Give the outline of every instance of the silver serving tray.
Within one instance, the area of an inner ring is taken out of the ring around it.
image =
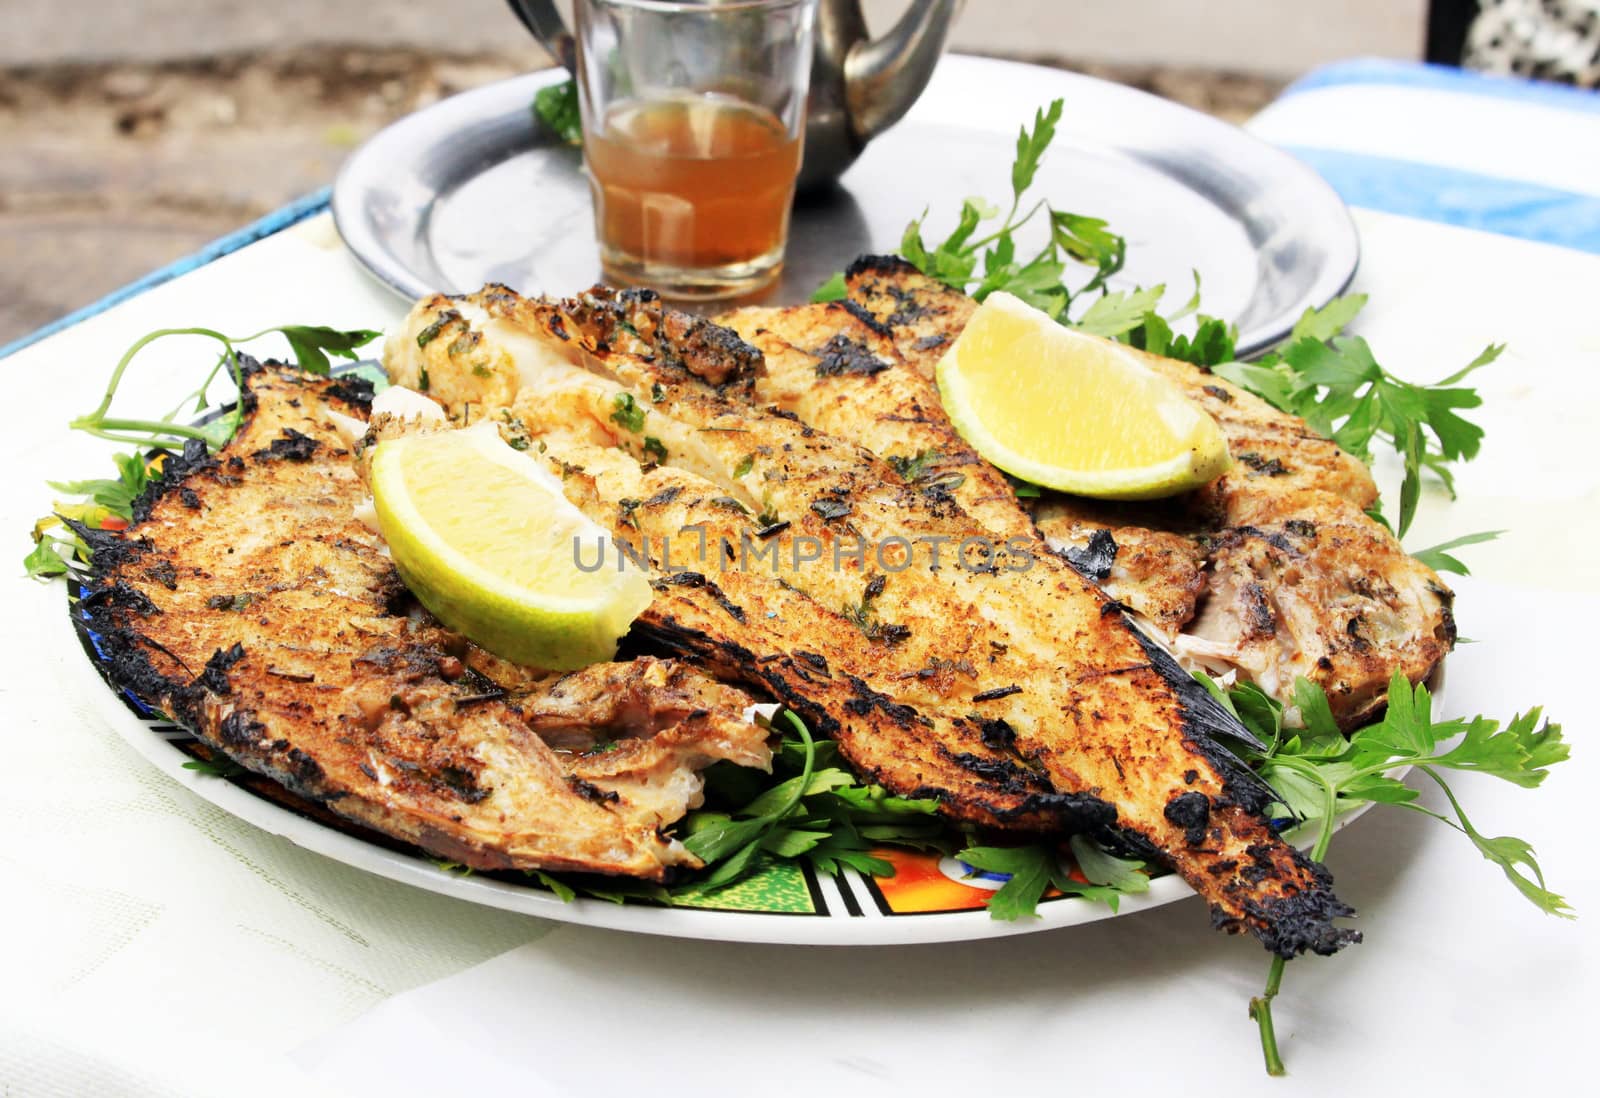
[[[1003,205],[1010,198],[1010,168],[1018,129],[1054,97],[1065,99],[1064,116],[1034,187],[1057,208],[1104,219],[1128,240],[1128,261],[1115,286],[1167,284],[1169,310],[1187,300],[1195,273],[1202,279],[1204,310],[1237,323],[1241,355],[1259,351],[1282,339],[1302,312],[1339,294],[1355,273],[1359,252],[1356,230],[1343,201],[1313,171],[1287,154],[1217,119],[1121,85],[1028,64],[950,55],[907,118],[874,141],[834,188],[796,203],[784,276],[767,298],[775,303],[796,303],[861,252],[896,252],[906,222],[930,210],[926,234],[931,242],[947,233],[964,197],[978,194]],[[565,77],[556,69],[499,82],[442,101],[386,127],[352,154],[336,180],[331,205],[340,232],[355,257],[380,281],[411,300],[435,291],[466,292],[494,280],[526,293],[568,294],[600,280],[589,193],[578,150],[555,142],[530,111],[536,89]]]

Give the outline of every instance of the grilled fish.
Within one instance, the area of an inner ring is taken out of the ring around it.
[[[564,676],[511,666],[440,627],[409,598],[379,539],[352,515],[365,494],[335,427],[335,416],[365,418],[371,387],[358,379],[318,380],[287,367],[251,365],[246,378],[244,426],[215,458],[198,443],[167,467],[136,509],[137,522],[123,538],[86,530],[93,546],[93,576],[81,604],[108,649],[116,681],[191,728],[206,744],[356,823],[474,868],[590,871],[660,879],[674,866],[695,867],[699,861],[664,831],[702,798],[699,771],[718,759],[761,768],[769,765],[768,733],[745,716],[752,698],[676,661],[651,659],[601,664]]]
[[[1047,493],[1032,510],[1039,531],[1053,548],[1090,565],[1106,593],[1125,605],[1190,668],[1240,673],[1289,705],[1295,678],[1305,677],[1324,689],[1336,720],[1345,728],[1357,727],[1383,706],[1393,671],[1424,681],[1454,644],[1452,594],[1433,571],[1408,555],[1388,530],[1365,513],[1378,496],[1367,466],[1298,420],[1200,367],[1132,351],[1198,403],[1220,424],[1235,460],[1231,471],[1196,492],[1157,503],[1115,504]],[[846,310],[893,346],[905,363],[930,381],[939,358],[971,316],[975,303],[895,257],[865,257],[848,268]]]
[[[445,406],[456,419],[490,415],[542,445],[530,447],[566,478],[568,497],[619,538],[640,534],[659,596],[638,624],[645,635],[706,660],[718,673],[760,684],[832,735],[853,767],[900,794],[939,797],[941,812],[956,820],[1044,831],[1099,829],[1172,866],[1208,899],[1217,926],[1249,930],[1280,954],[1334,951],[1358,936],[1332,922],[1351,911],[1333,896],[1326,873],[1279,839],[1261,814],[1273,795],[1217,744],[1217,735],[1250,736],[1159,648],[1133,629],[1099,589],[1027,538],[1001,545],[943,486],[917,486],[871,450],[827,434],[787,409],[758,404],[764,358],[728,329],[663,309],[652,293],[596,290],[569,301],[525,300],[499,286],[469,297],[424,299],[390,340],[385,361],[393,382],[450,394]],[[752,537],[794,568],[752,568],[737,556]],[[713,548],[693,571],[674,570],[691,528]],[[825,566],[798,567],[801,547],[815,545]]]

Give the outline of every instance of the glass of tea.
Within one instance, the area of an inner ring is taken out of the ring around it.
[[[648,285],[673,298],[708,300],[749,294],[773,281],[781,270],[803,141],[816,0],[576,0],[578,76],[585,160],[593,194],[596,230],[605,279],[618,284]]]

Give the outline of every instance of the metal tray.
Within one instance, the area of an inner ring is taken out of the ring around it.
[[[1300,314],[1340,293],[1355,273],[1359,252],[1356,231],[1342,200],[1314,172],[1284,152],[1216,119],[1121,85],[1034,65],[950,55],[907,118],[873,142],[834,188],[797,202],[784,276],[768,297],[776,303],[795,303],[860,253],[896,251],[906,222],[929,210],[928,237],[943,237],[966,195],[1010,200],[1009,171],[1018,129],[1054,97],[1065,99],[1063,119],[1034,186],[1058,208],[1105,219],[1128,240],[1128,263],[1114,286],[1167,284],[1169,308],[1187,299],[1196,273],[1202,280],[1204,311],[1238,323],[1240,354],[1260,351],[1284,337]],[[599,280],[588,187],[578,150],[552,142],[530,111],[535,90],[564,77],[558,69],[510,79],[444,100],[386,128],[352,154],[336,181],[331,205],[339,230],[354,255],[378,279],[409,299],[437,291],[464,292],[496,280],[525,293],[567,294]]]

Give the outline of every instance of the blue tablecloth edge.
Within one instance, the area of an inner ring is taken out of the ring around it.
[[[1352,152],[1289,144],[1281,147],[1318,172],[1350,206],[1600,254],[1600,199],[1524,181],[1487,176],[1458,169]]]
[[[244,227],[222,236],[194,252],[121,287],[90,304],[76,310],[0,347],[0,360],[52,335],[71,327],[120,303],[294,225],[328,209],[331,187],[323,187],[272,212]]]
[[[1294,81],[1285,89],[1280,98],[1327,87],[1374,84],[1422,88],[1527,102],[1555,108],[1600,114],[1600,92],[1547,82],[1533,81],[1521,77],[1497,75],[1433,64],[1377,58],[1359,58],[1321,66]]]

